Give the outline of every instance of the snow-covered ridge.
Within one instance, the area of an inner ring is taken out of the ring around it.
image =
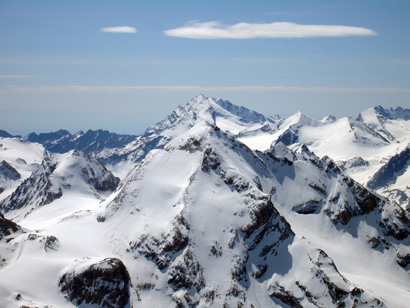
[[[62,198],[65,194],[73,196],[88,196],[101,199],[106,191],[113,192],[119,183],[119,179],[113,176],[101,163],[87,155],[76,150],[63,154],[50,154],[32,174],[20,184],[12,194],[0,202],[0,209],[17,221],[25,217],[37,208],[47,205],[58,199]]]

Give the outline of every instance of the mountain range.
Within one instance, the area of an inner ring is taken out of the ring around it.
[[[138,136],[120,135],[100,130],[72,134],[64,130],[52,133],[14,137],[2,130],[0,141],[0,295],[6,307],[406,307],[410,299],[410,201],[409,173],[410,109],[388,109],[378,106],[361,112],[356,119],[327,116],[321,120],[312,119],[298,112],[288,118],[266,116],[223,100],[199,95],[183,106],[179,106],[167,117]]]

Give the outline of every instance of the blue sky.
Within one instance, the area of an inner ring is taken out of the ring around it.
[[[73,131],[102,128],[121,133],[138,134],[199,93],[228,100],[266,114],[288,116],[299,110],[317,119],[330,113],[336,116],[355,116],[362,110],[377,105],[410,108],[410,1],[380,0],[358,1],[240,1],[184,1],[92,1],[0,0],[0,128],[16,134],[26,134],[31,131],[46,132],[62,128]]]

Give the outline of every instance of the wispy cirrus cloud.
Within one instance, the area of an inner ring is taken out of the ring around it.
[[[389,61],[397,65],[408,66],[410,66],[410,59],[396,59]]]
[[[153,90],[176,91],[247,91],[278,92],[325,92],[348,93],[368,92],[369,93],[410,93],[410,89],[408,88],[371,87],[360,87],[356,88],[352,87],[314,87],[292,86],[209,86],[179,85],[162,86],[160,85],[124,86],[98,86],[76,85],[70,86],[39,86],[35,87],[29,86],[25,87],[9,86],[0,87],[0,93],[3,92],[97,92],[140,91]]]
[[[102,28],[101,27],[100,32],[117,33],[127,33],[131,34],[139,32],[138,31],[136,28],[128,26],[117,26],[113,27],[108,27]]]
[[[0,75],[0,78],[9,79],[21,79],[34,78],[39,76],[25,75]]]
[[[164,31],[166,36],[194,39],[245,39],[268,38],[302,38],[325,37],[369,36],[374,36],[378,34],[370,29],[359,27],[336,25],[304,25],[288,22],[260,23],[239,23],[232,25],[224,25],[218,22],[213,21],[203,23],[195,22],[191,22],[182,27]]]

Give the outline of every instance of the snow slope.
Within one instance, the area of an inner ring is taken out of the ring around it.
[[[0,209],[16,222],[18,222],[31,213],[35,216],[39,216],[39,221],[46,222],[41,212],[50,212],[57,211],[66,214],[66,203],[71,202],[76,205],[67,207],[68,212],[81,209],[83,203],[98,202],[115,189],[119,183],[119,179],[115,177],[100,163],[96,160],[85,154],[76,150],[63,154],[56,154],[50,155],[49,159],[43,160],[40,166],[26,179],[17,188],[12,194],[0,202]],[[41,211],[34,211],[43,207],[47,208]]]
[[[34,170],[40,165],[42,161],[47,155],[43,147],[39,144],[35,143],[25,142],[18,138],[0,138],[0,200],[4,199],[12,193],[25,179],[29,177]]]

